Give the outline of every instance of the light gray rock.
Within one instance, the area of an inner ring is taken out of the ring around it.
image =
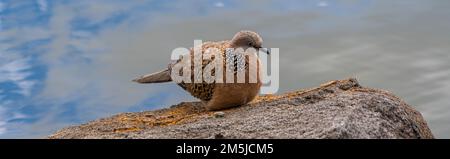
[[[125,113],[83,124],[62,129],[48,138],[62,138],[331,138],[335,139],[358,138],[414,138],[418,139],[427,138],[434,138],[421,114],[399,98],[385,91],[361,87],[355,79],[332,81],[316,88],[292,92],[280,95],[264,96],[259,97],[254,101],[244,106],[220,111],[224,114],[221,118],[216,118],[217,113],[206,111],[200,102],[181,103],[169,108],[153,111],[130,113]]]

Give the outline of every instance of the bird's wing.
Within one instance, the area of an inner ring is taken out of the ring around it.
[[[182,88],[189,92],[195,97],[196,97],[205,101],[209,101],[212,97],[214,90],[216,82],[214,81],[210,83],[205,82],[205,80],[201,77],[197,77],[202,79],[202,83],[193,83],[194,81],[195,76],[194,71],[194,48],[190,48],[191,54],[191,83],[186,83],[184,82],[178,83]],[[202,55],[206,53],[204,52],[210,48],[215,48],[219,49],[222,57],[224,54],[225,48],[229,42],[225,41],[221,41],[223,42],[206,42],[202,44],[201,51]],[[216,57],[209,59],[203,59],[202,57],[202,71],[205,70],[205,67],[210,64],[214,64],[212,63],[216,60],[213,59]],[[214,76],[216,75],[215,69],[211,69],[211,75]],[[176,62],[174,63],[177,63],[181,61],[181,59]],[[201,73],[200,76],[202,75]]]

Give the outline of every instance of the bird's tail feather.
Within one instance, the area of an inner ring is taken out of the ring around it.
[[[167,69],[154,73],[142,76],[135,79],[132,81],[139,83],[160,83],[173,81],[171,80],[170,71],[169,69],[168,69]]]

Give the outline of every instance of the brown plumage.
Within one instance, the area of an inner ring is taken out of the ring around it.
[[[206,104],[206,108],[210,110],[218,110],[243,105],[253,100],[257,95],[261,87],[260,70],[260,62],[255,53],[250,55],[257,59],[257,65],[255,66],[249,65],[249,57],[245,58],[241,53],[235,51],[236,57],[233,61],[229,60],[230,56],[227,56],[227,48],[241,49],[253,48],[257,49],[262,48],[262,38],[257,33],[250,31],[240,31],[234,36],[232,40],[216,42],[204,42],[201,48],[201,53],[203,54],[210,48],[217,48],[223,60],[224,79],[222,83],[208,83],[204,82],[200,83],[193,83],[194,79],[194,66],[191,62],[191,79],[192,83],[183,83],[185,82],[178,83],[178,85],[195,97],[200,99]],[[148,75],[143,76],[132,81],[140,83],[154,83],[167,82],[171,81],[170,74],[172,67],[181,61],[181,59],[171,64],[170,63],[168,68],[162,71]],[[236,75],[238,71],[238,65],[245,66],[245,83],[236,83],[237,79]],[[249,67],[255,67],[257,73],[255,79],[257,79],[256,83],[250,83],[249,80]],[[231,71],[235,76],[234,83],[226,83],[226,71]],[[213,62],[215,57],[211,60],[202,60],[202,70],[209,64]],[[193,63],[194,52],[194,48],[190,49],[191,60]],[[225,65],[231,65],[232,70],[227,70]],[[213,68],[212,75],[216,74]]]

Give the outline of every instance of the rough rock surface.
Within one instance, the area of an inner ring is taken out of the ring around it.
[[[176,138],[434,138],[421,114],[399,98],[385,91],[361,87],[355,79],[338,81],[331,81],[316,88],[292,92],[280,95],[268,95],[259,97],[249,104],[240,107],[214,112],[207,112],[200,102],[185,102],[161,110],[119,114],[106,118],[93,121],[86,124],[65,128],[48,137],[51,138]]]

